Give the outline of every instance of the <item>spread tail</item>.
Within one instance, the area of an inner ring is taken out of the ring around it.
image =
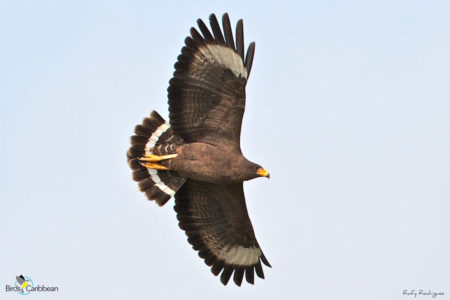
[[[152,111],[150,118],[145,118],[141,125],[135,126],[135,134],[131,138],[131,146],[128,151],[127,158],[130,168],[133,170],[132,175],[134,180],[138,182],[140,190],[145,193],[149,200],[155,200],[160,207],[165,204],[176,192],[183,184],[187,180],[179,176],[175,172],[168,170],[158,170],[145,167],[140,163],[139,159],[145,155],[160,155],[175,154],[178,146],[185,142],[179,137],[174,135],[171,127],[156,111]]]

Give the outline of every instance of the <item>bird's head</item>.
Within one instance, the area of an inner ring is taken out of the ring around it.
[[[258,164],[252,162],[245,159],[244,158],[244,162],[242,162],[241,168],[239,168],[240,177],[244,180],[250,180],[255,178],[262,177],[270,178],[270,175],[268,171]]]

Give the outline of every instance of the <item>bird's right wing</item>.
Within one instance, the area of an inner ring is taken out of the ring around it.
[[[250,44],[247,53],[244,58],[244,48],[243,25],[242,20],[238,21],[236,31],[236,45],[234,41],[229,18],[226,13],[223,17],[223,33],[220,27],[216,17],[213,13],[210,17],[212,34],[202,20],[197,20],[201,35],[195,28],[191,28],[191,37],[187,37],[181,53],[175,66],[175,71],[168,90],[170,118],[170,123],[175,134],[181,136],[187,143],[198,142],[208,142],[216,144],[225,143],[239,146],[241,125],[245,107],[245,88],[252,65],[255,46],[254,42]]]

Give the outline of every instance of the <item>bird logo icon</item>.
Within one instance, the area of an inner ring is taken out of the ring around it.
[[[27,281],[23,275],[19,275],[21,276],[16,276],[16,279],[19,284],[21,287],[22,288],[26,288],[28,286],[29,282],[28,279]]]

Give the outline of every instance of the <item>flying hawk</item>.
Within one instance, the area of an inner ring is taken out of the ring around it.
[[[260,278],[264,278],[261,262],[271,267],[257,242],[247,210],[242,182],[258,177],[269,177],[269,173],[259,165],[247,160],[241,152],[240,143],[241,124],[245,108],[245,87],[251,70],[255,47],[255,42],[250,43],[246,55],[244,51],[243,20],[237,22],[235,43],[228,15],[224,14],[222,20],[222,32],[216,17],[213,13],[209,18],[212,34],[200,18],[197,22],[201,33],[192,27],[175,65],[175,71],[168,88],[170,125],[155,110],[136,127],[127,156],[129,165],[133,171],[133,179],[139,183],[139,189],[162,207],[171,197],[175,197],[175,208],[180,228],[184,230],[190,243],[216,276],[221,273],[220,280],[226,286],[232,274],[235,283],[240,286],[245,275],[247,282],[254,284],[254,271]]]

